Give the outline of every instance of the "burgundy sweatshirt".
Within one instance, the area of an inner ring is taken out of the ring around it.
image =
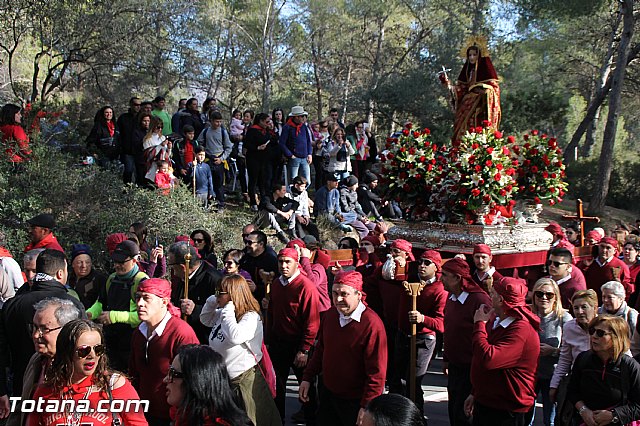
[[[491,299],[487,293],[478,291],[480,292],[469,293],[464,305],[447,297],[444,313],[444,359],[449,362],[460,365],[470,365],[472,358],[472,337],[474,325],[473,317],[477,309],[483,304],[491,307]]]
[[[424,315],[424,323],[418,323],[416,329],[418,334],[428,334],[435,335],[436,332],[444,333],[444,310],[448,295],[443,286],[441,281],[437,280],[433,283],[425,286],[417,298],[417,311]],[[408,313],[412,307],[412,297],[406,292],[401,296],[398,314],[398,327],[403,333],[408,334],[411,332],[411,323],[409,322]]]

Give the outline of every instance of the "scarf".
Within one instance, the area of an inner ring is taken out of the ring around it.
[[[263,135],[266,135],[267,131],[267,129],[260,127],[262,126],[257,125],[253,125],[248,128],[250,129],[256,129],[260,131]]]
[[[298,136],[301,129],[304,124],[305,123],[296,124],[294,123],[292,118],[289,118],[286,124],[296,129],[296,137]]]
[[[111,120],[106,123],[110,136],[111,137],[113,137],[115,132],[115,124],[113,120]]]

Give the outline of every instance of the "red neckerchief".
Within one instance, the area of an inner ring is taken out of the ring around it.
[[[113,137],[115,132],[115,124],[112,119],[106,123],[110,136]]]
[[[264,136],[266,133],[266,129],[261,127],[262,126],[257,125],[253,125],[248,128],[250,129],[255,129],[259,130]]]
[[[296,129],[296,135],[297,137],[299,133],[301,128],[304,124],[305,123],[301,123],[298,125],[294,123],[292,118],[289,118],[286,124]]]

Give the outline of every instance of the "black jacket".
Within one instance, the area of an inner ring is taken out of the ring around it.
[[[381,205],[382,200],[380,196],[379,196],[369,188],[368,184],[363,183],[358,187],[357,191],[358,197],[358,201],[362,208],[365,213],[369,215],[373,215],[377,220],[383,219],[378,210]]]
[[[207,298],[214,294],[215,290],[219,287],[222,276],[216,269],[207,263],[201,261],[199,267],[192,277],[189,278],[189,283],[188,298],[196,304],[192,314],[187,317],[187,322],[191,325],[202,344],[208,344],[211,328],[203,325],[200,321],[200,314]],[[184,280],[174,279],[171,298],[173,305],[180,308],[180,299],[184,299]]]
[[[1,316],[3,324],[0,328],[0,332],[4,333],[8,342],[11,356],[11,363],[14,375],[13,382],[15,396],[21,394],[24,373],[29,360],[35,351],[29,326],[32,322],[35,313],[34,304],[47,298],[55,297],[72,301],[78,308],[86,319],[85,308],[80,301],[69,294],[66,288],[56,280],[52,281],[36,281],[28,292],[8,300],[3,307]]]
[[[185,110],[183,114],[180,115],[180,130],[183,130],[185,125],[191,125],[195,130],[195,134],[197,140],[204,127],[204,123],[202,122],[200,112],[196,111]]]
[[[92,154],[97,153],[100,155],[104,155],[111,159],[116,159],[120,151],[118,139],[118,129],[116,125],[113,137],[110,135],[109,130],[106,125],[101,122],[103,121],[96,121],[93,126],[89,135],[86,140],[87,148]]]
[[[120,115],[117,120],[116,126],[119,132],[119,136],[120,154],[129,155],[134,155],[134,143],[133,136],[134,130],[137,126],[136,116],[133,112],[129,111]]]

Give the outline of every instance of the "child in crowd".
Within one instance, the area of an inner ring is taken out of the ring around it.
[[[180,158],[182,166],[180,172],[184,177],[187,173],[189,164],[193,162],[195,158],[195,149],[198,145],[197,141],[195,141],[195,130],[193,126],[189,125],[185,125],[182,130],[183,132],[183,139],[180,145]]]
[[[166,196],[170,189],[174,187],[176,179],[169,167],[169,162],[164,160],[157,162],[158,170],[155,176],[155,183],[157,188],[167,190],[163,192]]]
[[[233,112],[233,117],[231,118],[230,131],[230,135],[233,142],[241,140],[245,127],[242,120],[242,112],[236,108]]]
[[[195,185],[197,198],[201,200],[205,209],[208,205],[208,202],[214,198],[215,194],[213,187],[211,169],[205,161],[206,157],[204,146],[197,146],[195,149],[195,160],[189,164],[188,176]]]

